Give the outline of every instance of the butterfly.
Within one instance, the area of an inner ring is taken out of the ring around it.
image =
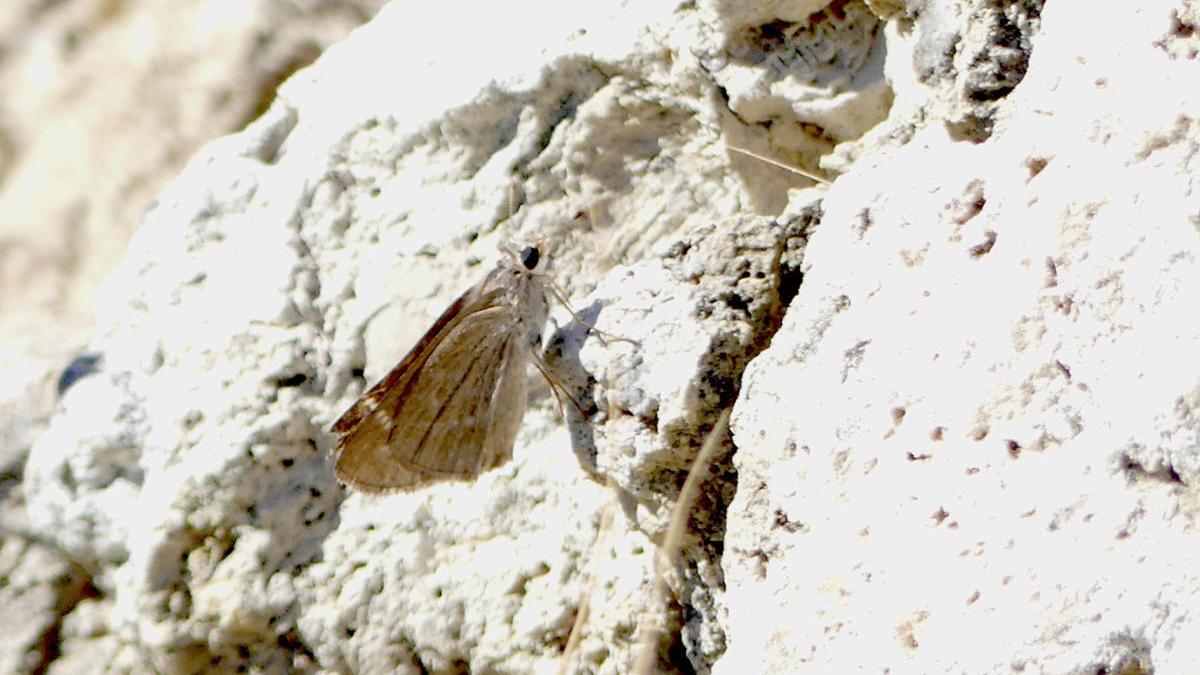
[[[389,373],[367,391],[333,424],[331,431],[340,435],[333,453],[335,473],[341,482],[366,493],[405,491],[448,480],[469,480],[508,461],[527,406],[527,365],[534,362],[553,387],[556,382],[540,357],[541,338],[548,311],[546,275],[536,271],[541,257],[538,247],[528,246],[518,253],[510,251],[478,282],[453,301],[405,357]]]

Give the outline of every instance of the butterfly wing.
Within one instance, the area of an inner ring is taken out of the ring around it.
[[[425,395],[412,398],[400,416],[404,419],[433,420],[426,428],[413,428],[410,436],[413,453],[404,459],[408,464],[432,475],[450,478],[469,478],[508,460],[526,407],[526,368],[528,351],[517,332],[508,307],[481,312],[463,323],[463,335],[470,341],[467,355],[455,354],[450,339],[445,342],[444,368],[440,350],[434,354],[417,379],[416,385]],[[397,427],[397,438],[404,431]]]
[[[448,309],[413,350],[334,425],[334,431],[343,433],[335,452],[335,470],[340,480],[367,493],[400,490],[439,480],[470,477],[508,458],[524,409],[524,370],[528,349],[518,336],[514,307],[499,293],[478,294],[472,289]],[[503,398],[505,405],[493,404]]]
[[[418,342],[392,370],[358,399],[331,427],[333,433],[345,433],[355,428],[365,416],[377,408],[387,391],[401,389],[404,382],[420,368],[440,342],[449,332],[449,328],[463,317],[462,310],[469,298],[476,291],[473,287],[460,295],[439,317]],[[339,443],[339,452],[343,444]]]

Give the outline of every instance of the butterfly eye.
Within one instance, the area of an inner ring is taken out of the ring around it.
[[[526,269],[531,270],[535,269],[539,261],[540,253],[536,247],[530,246],[523,248],[519,255],[520,262]]]

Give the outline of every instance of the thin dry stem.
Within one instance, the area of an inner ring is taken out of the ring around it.
[[[587,582],[581,595],[576,615],[560,660],[558,675],[565,675],[575,661],[579,647],[590,611],[590,601],[598,581],[598,576],[594,568],[594,564],[589,564],[590,569]],[[606,539],[616,505],[616,501],[610,501],[606,506],[602,515],[595,542],[593,546],[593,560]],[[610,478],[607,485],[615,494],[616,488]]]
[[[726,144],[728,149],[759,160],[822,184],[827,185],[831,184],[828,180],[815,174],[787,164],[780,161],[752,151],[744,148]]]
[[[631,672],[635,675],[648,675],[653,672],[658,656],[657,643],[663,628],[667,590],[666,573],[677,565],[690,511],[699,491],[699,485],[706,475],[714,455],[719,447],[728,427],[729,411],[725,410],[721,415],[694,460],[673,508],[664,538],[655,558],[655,572],[646,616],[648,620],[641,627],[638,654]]]

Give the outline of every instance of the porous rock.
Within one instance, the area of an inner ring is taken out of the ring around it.
[[[647,643],[660,671],[701,672],[1190,671],[1198,666],[1191,622],[1195,389],[1195,218],[1188,165],[1196,143],[1192,86],[1196,15],[1164,4],[1099,13],[1079,6],[977,1],[950,3],[589,3],[586,8],[529,2],[538,24],[495,31],[516,9],[491,6],[463,22],[454,7],[394,5],[284,85],[271,109],[243,132],[207,146],[162,194],[106,288],[91,352],[104,354],[103,368],[69,388],[22,474],[32,526],[90,575],[97,597],[79,602],[62,623],[64,660],[93,644],[132,671],[625,672]],[[556,308],[546,351],[572,401],[536,389],[511,463],[475,480],[382,497],[346,493],[329,471],[330,422],[413,343],[437,313],[511,242],[537,242],[551,258],[549,271],[578,315]],[[689,512],[689,533],[680,551],[659,551],[680,485],[719,412],[733,406],[733,427]],[[827,174],[828,188],[729,150],[726,142]],[[659,555],[669,560],[667,602],[650,602]]]

